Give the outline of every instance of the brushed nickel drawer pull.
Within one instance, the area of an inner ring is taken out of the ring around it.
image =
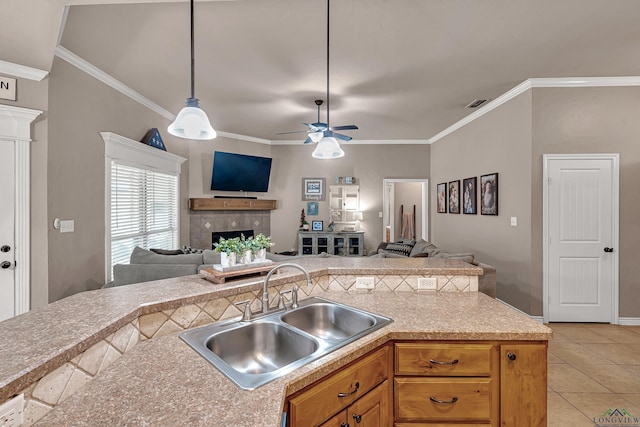
[[[438,361],[434,359],[430,359],[430,363],[431,363],[439,365],[454,365],[458,363],[460,361],[457,359],[455,359],[449,362],[446,362]]]
[[[457,402],[458,400],[458,398],[457,397],[453,397],[450,401],[442,401],[432,396],[428,399],[433,402],[435,403],[442,404],[452,404]]]
[[[338,397],[341,398],[350,396],[358,392],[359,388],[359,382],[356,382],[355,384],[355,388],[353,391],[345,393],[338,393]]]

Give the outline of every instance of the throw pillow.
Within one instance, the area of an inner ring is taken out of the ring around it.
[[[414,243],[389,243],[384,250],[385,252],[406,256],[408,257],[414,247]]]
[[[190,247],[191,246],[184,245],[182,250],[183,254],[198,254],[203,252],[203,249],[198,249]]]
[[[419,254],[426,254],[426,256],[429,256],[429,250],[431,249],[435,249],[435,245],[422,239],[420,239],[420,240],[416,242],[413,248],[410,253],[409,257],[413,257],[422,256]]]
[[[185,253],[181,250],[173,250],[157,249],[151,248],[149,250],[155,253],[163,255],[181,255]]]

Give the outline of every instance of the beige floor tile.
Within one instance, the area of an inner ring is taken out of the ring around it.
[[[552,364],[548,366],[548,385],[554,392],[589,392],[606,393],[610,391],[588,376],[571,365],[567,364]],[[582,365],[585,366],[601,366],[599,365]]]
[[[548,393],[548,404],[547,427],[581,427],[592,426],[593,422],[586,416],[562,397],[556,393]]]
[[[610,409],[624,409],[633,415],[640,414],[640,407],[628,401],[621,395],[610,393],[560,393],[561,396],[587,416],[592,419],[602,416]]]
[[[558,328],[558,332],[567,337],[573,342],[584,343],[614,343],[617,342],[600,333],[594,331],[583,326],[564,326],[558,327],[551,324],[554,331]]]
[[[640,393],[640,377],[621,366],[615,365],[574,365],[575,368],[594,381],[605,387],[610,391],[616,393]],[[563,390],[566,391],[580,391],[578,390]],[[553,388],[556,391],[563,391],[558,389]]]
[[[605,324],[595,324],[585,327],[588,329],[619,343],[640,344],[640,334],[624,326]]]
[[[562,331],[557,330],[553,329],[553,335],[550,341],[548,342],[573,342],[568,336],[563,334]]]
[[[554,354],[549,350],[547,356],[547,363],[550,364],[567,363],[564,361]]]
[[[631,344],[603,344],[595,343],[591,344],[585,345],[590,351],[603,357],[616,364],[623,365],[621,364],[630,365],[640,365],[640,344],[637,349],[633,348]]]
[[[598,345],[609,345],[622,346],[622,344],[582,344],[570,342],[549,342],[549,351],[565,362],[571,364],[610,364],[613,362],[600,353],[596,354],[595,352],[590,351],[593,346]]]
[[[640,393],[625,393],[623,394],[617,394],[620,396],[628,402],[634,405],[635,406],[639,406],[640,408]],[[635,414],[633,415],[637,415],[639,414]]]
[[[640,378],[640,365],[630,365],[620,364],[620,366],[634,374]]]

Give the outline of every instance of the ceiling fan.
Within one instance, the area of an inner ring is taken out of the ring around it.
[[[323,103],[323,100],[314,100],[318,110],[318,115],[317,122],[313,123],[302,123],[310,129],[306,131],[297,131],[280,133],[277,135],[307,132],[308,136],[303,144],[308,144],[312,142],[316,143],[320,141],[324,138],[336,138],[345,141],[350,141],[353,137],[334,132],[341,130],[356,130],[359,128],[355,125],[330,126],[330,107],[329,74],[330,67],[329,44],[330,37],[329,36],[330,0],[327,0],[327,34],[326,67],[326,85],[327,123],[320,122],[320,107]]]
[[[320,122],[320,106],[325,102],[322,100],[316,100],[314,101],[317,106],[318,111],[317,122],[313,123],[307,123],[303,122],[303,124],[309,128],[309,130],[303,131],[297,131],[278,133],[277,135],[300,133],[307,132],[308,136],[304,143],[305,144],[319,141],[326,136],[331,136],[346,141],[353,139],[348,136],[334,132],[334,131],[345,130],[356,130],[359,128],[355,125],[347,125],[330,127],[327,123]]]

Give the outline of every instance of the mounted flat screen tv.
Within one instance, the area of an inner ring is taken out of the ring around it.
[[[267,192],[269,183],[272,160],[271,158],[215,151],[214,155],[211,184],[211,190],[228,191],[259,192]]]

